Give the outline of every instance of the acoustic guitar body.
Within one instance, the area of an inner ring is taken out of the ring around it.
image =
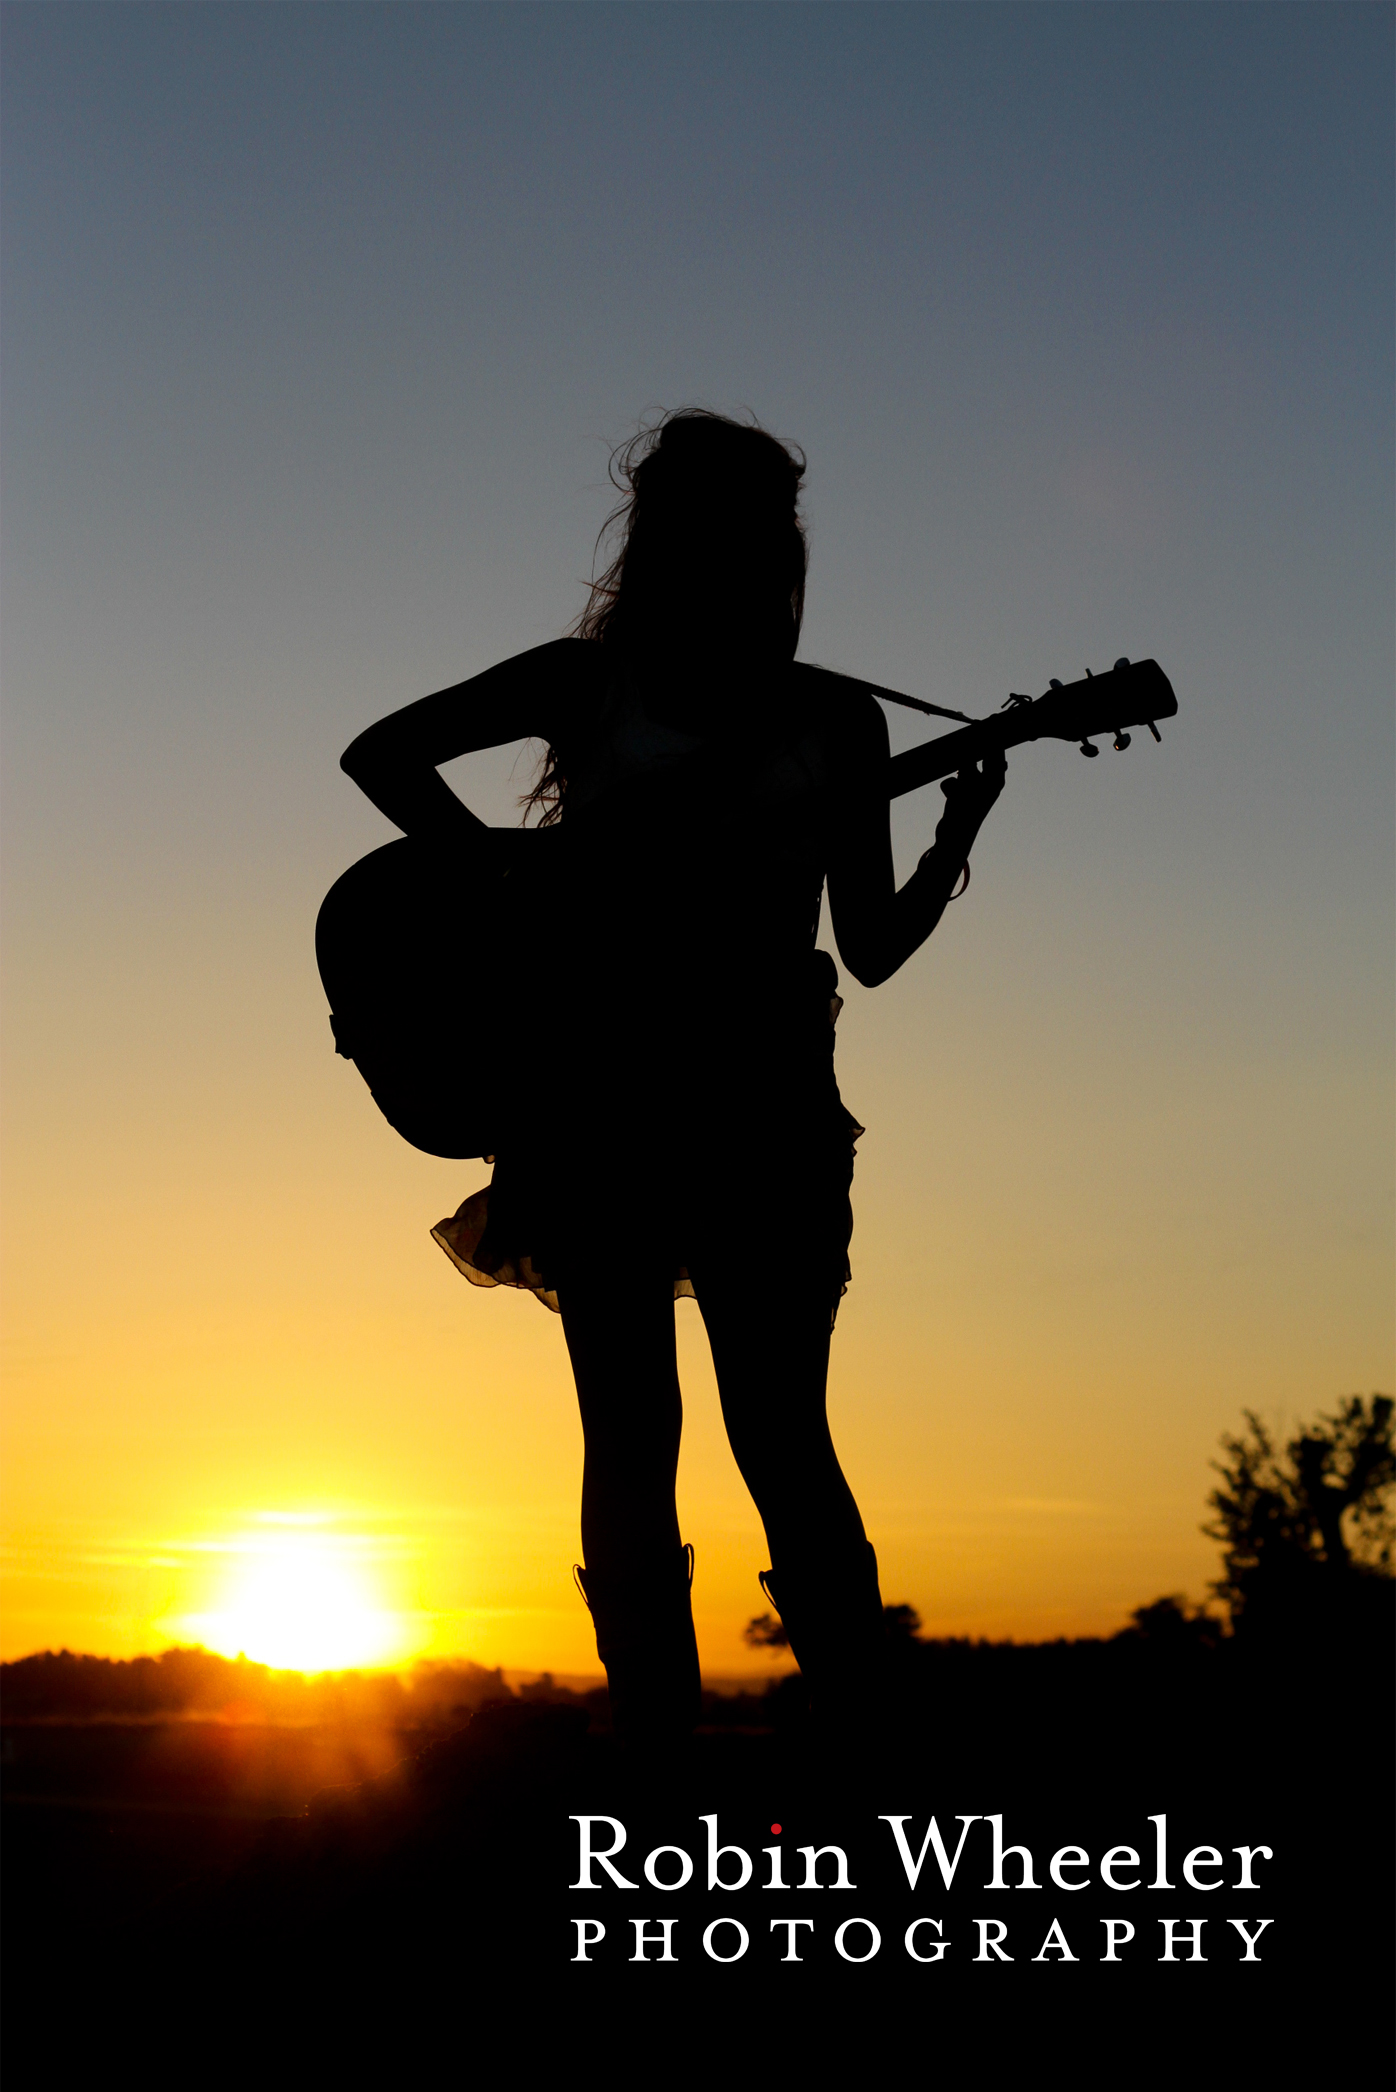
[[[549,856],[550,832],[488,830],[481,837],[478,855],[454,876],[439,857],[408,837],[389,842],[352,865],[329,890],[316,921],[316,952],[338,1053],[354,1062],[383,1114],[398,1133],[423,1152],[451,1159],[489,1156],[497,1152],[525,1101],[522,946],[538,915],[537,878]]]

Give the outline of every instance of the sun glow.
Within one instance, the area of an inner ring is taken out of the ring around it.
[[[270,1530],[244,1535],[219,1546],[230,1557],[227,1573],[208,1612],[186,1616],[180,1626],[218,1654],[245,1656],[276,1668],[323,1671],[394,1663],[410,1653],[409,1620],[385,1604],[377,1565],[362,1539],[326,1531],[315,1518],[268,1518]]]

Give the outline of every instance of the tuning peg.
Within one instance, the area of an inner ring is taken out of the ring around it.
[[[1145,721],[1148,728],[1156,743],[1161,743],[1161,735],[1156,725],[1153,721]]]
[[[1122,752],[1130,746],[1132,737],[1121,729],[1116,728],[1113,743],[1114,750]]]
[[[1091,758],[1098,756],[1100,750],[1087,739],[1083,739],[1080,745],[1080,753],[1084,756]]]
[[[1113,665],[1114,671],[1119,671],[1127,668],[1131,665],[1129,657],[1121,656],[1116,659]]]

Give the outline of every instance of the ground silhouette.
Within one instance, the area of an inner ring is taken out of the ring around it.
[[[332,2022],[372,2001],[473,2000],[510,2015],[542,2008],[585,2026],[621,2012],[639,2040],[651,2014],[736,2008],[776,2012],[790,2042],[817,2024],[834,2040],[934,2008],[940,2054],[971,2056],[1003,2004],[1006,1979],[1043,2040],[1057,2027],[1099,2060],[1165,2005],[1169,2040],[1197,2042],[1214,2015],[1243,2010],[1251,2058],[1292,2010],[1295,1990],[1340,1981],[1348,1995],[1376,1994],[1390,1931],[1370,1892],[1387,1847],[1391,1712],[1382,1651],[1355,1677],[1352,1645],[1288,1662],[1202,1630],[1181,1606],[1162,1600],[1111,1641],[1025,1645],[922,1642],[908,1635],[885,1702],[854,1709],[835,1734],[811,1729],[792,1683],[749,1701],[767,1725],[706,1723],[681,1761],[627,1756],[584,1704],[534,1696],[486,1703],[462,1726],[419,1749],[405,1736],[376,1762],[333,1766],[318,1793],[242,1816],[219,1811],[217,1779],[179,1789],[150,1740],[217,1732],[246,1754],[251,1737],[306,1735],[233,1723],[81,1725],[93,1744],[146,1739],[116,1785],[61,1789],[11,1804],[7,1851],[11,2039],[22,2047],[75,1990],[111,2010],[159,1969],[166,2019],[213,2014],[232,1986],[263,2031],[312,1994]],[[1212,1898],[1185,1892],[1151,1902],[1136,1963],[1103,1967],[1096,1942],[1127,1899],[1101,1894],[985,1895],[983,1868],[933,1904],[912,1902],[877,1817],[905,1813],[919,1838],[930,1811],[952,1832],[956,1816],[1005,1814],[1005,1837],[1045,1860],[1061,1846],[1146,1848],[1151,1816],[1166,1810],[1175,1851],[1268,1844],[1276,1856],[1264,1896]],[[722,1839],[759,1856],[780,1822],[788,1847],[840,1845],[859,1890],[838,1912],[874,1920],[885,1944],[872,1966],[848,1967],[833,1955],[828,1894],[807,1899],[819,1927],[801,1967],[772,1961],[761,1894],[578,1896],[576,1815],[616,1816],[628,1827],[627,1866],[660,1844],[681,1846],[702,1869],[703,1817],[716,1814]],[[955,1945],[940,1973],[910,1963],[900,1943],[908,1918],[924,1907],[945,1920]],[[1209,1919],[1205,1968],[1159,1966],[1159,1918]],[[679,1961],[641,1969],[628,1959],[632,1916],[678,1919]],[[714,1916],[740,1918],[754,1943],[741,1965],[720,1968],[702,1954],[701,1931]],[[1007,1917],[1015,1963],[998,1975],[972,1960],[972,1921]],[[578,1909],[606,1920],[614,1959],[582,1967],[570,1960]],[[1273,1919],[1260,1965],[1241,1968],[1226,1919]],[[1051,1916],[1060,1919],[1076,1963],[1032,1963]],[[999,2027],[995,2053],[1027,2057]]]

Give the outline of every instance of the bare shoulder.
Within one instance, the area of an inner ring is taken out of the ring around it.
[[[500,664],[497,672],[564,701],[574,697],[588,698],[604,687],[607,671],[603,649],[599,642],[570,636],[548,641]]]
[[[867,685],[851,677],[806,663],[795,663],[793,668],[801,709],[816,722],[829,754],[845,775],[857,775],[885,763],[890,752],[885,716]]]
[[[589,724],[604,698],[608,670],[603,648],[598,641],[566,636],[547,643],[518,658],[512,665],[531,679],[542,708],[546,738],[553,740],[566,737]]]
[[[464,681],[436,691],[382,718],[362,732],[345,752],[340,765],[359,782],[383,767],[424,762],[433,766],[477,750],[537,736],[553,741],[574,733],[595,714],[604,689],[605,667],[596,643],[568,637],[546,643],[498,663]]]
[[[445,707],[489,708],[496,716],[496,724],[506,739],[540,736],[549,741],[571,738],[591,721],[603,698],[607,673],[603,650],[598,642],[563,636],[506,659],[470,681],[438,695]]]
[[[546,642],[519,659],[537,661],[540,667],[547,667],[560,677],[573,681],[591,682],[603,679],[606,673],[606,658],[602,644],[598,640],[569,636]]]

